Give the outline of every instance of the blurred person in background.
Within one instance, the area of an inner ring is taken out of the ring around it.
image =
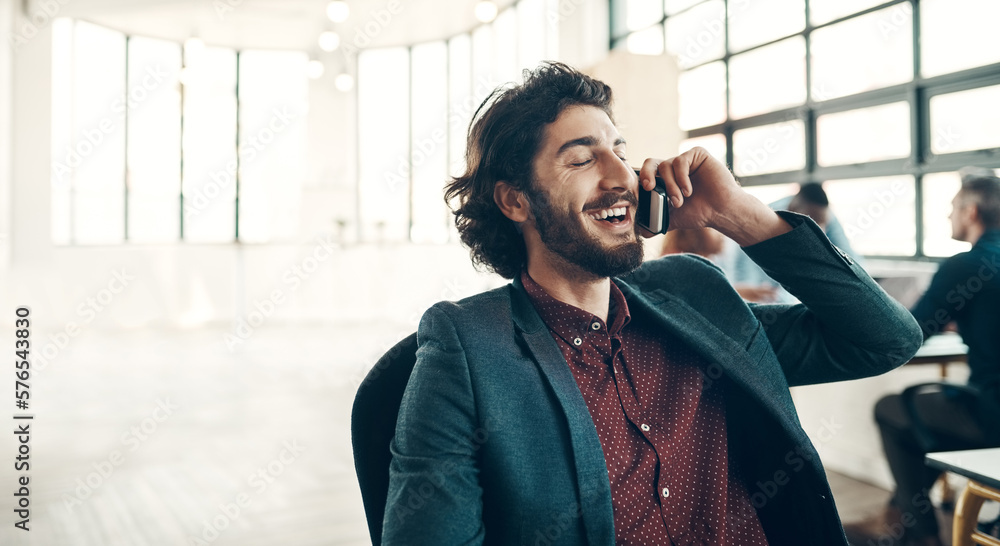
[[[969,386],[977,397],[960,397],[949,391],[916,393],[913,404],[926,432],[930,433],[942,451],[1000,447],[1000,178],[973,174],[963,177],[961,188],[952,201],[952,238],[973,244],[969,251],[957,254],[941,263],[926,292],[913,308],[912,313],[921,326],[925,339],[940,332],[953,321],[968,348]],[[928,491],[941,472],[924,465],[925,450],[900,396],[893,394],[883,398],[876,404],[874,412],[886,456],[896,484],[896,489],[884,510],[872,518],[845,526],[849,539],[858,544],[878,543],[894,529],[905,528],[904,545],[937,546],[941,544],[935,512],[927,497]]]
[[[714,262],[725,270],[725,258],[723,254],[726,247],[727,238],[716,230],[706,227],[693,229],[677,229],[670,231],[664,235],[660,255],[688,253],[699,255]],[[733,286],[744,300],[754,302],[769,302],[776,301],[777,292],[776,287],[765,283],[751,284],[747,283],[733,282]]]
[[[727,242],[724,250],[716,259],[734,285],[747,294],[749,301],[789,303],[797,303],[797,299],[785,290],[746,255],[738,245]],[[820,226],[833,244],[861,266],[861,261],[852,248],[842,226],[830,209],[830,203],[827,195],[820,183],[810,182],[801,185],[799,191],[795,194],[768,204],[774,210],[786,210],[809,216]]]

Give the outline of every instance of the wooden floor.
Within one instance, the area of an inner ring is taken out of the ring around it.
[[[353,395],[367,368],[395,340],[373,332],[402,330],[381,325],[362,325],[260,330],[230,351],[220,330],[142,331],[111,334],[91,331],[74,339],[44,370],[37,370],[32,382],[31,501],[30,533],[13,528],[14,440],[12,434],[0,434],[0,544],[50,546],[168,545],[197,544],[255,546],[361,545],[369,543],[350,447],[349,416]],[[888,493],[837,475],[831,475],[835,495],[847,520],[869,513],[883,504]]]

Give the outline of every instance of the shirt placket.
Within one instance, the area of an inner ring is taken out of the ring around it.
[[[670,509],[670,476],[664,470],[663,462],[669,455],[665,432],[663,431],[660,423],[653,419],[640,405],[636,397],[636,392],[632,389],[636,389],[641,382],[633,375],[631,382],[626,371],[626,360],[620,337],[617,335],[609,339],[612,349],[612,371],[620,401],[627,420],[638,429],[640,433],[653,448],[656,459],[656,490],[661,509],[660,513],[670,535],[670,530],[667,524],[667,515]]]

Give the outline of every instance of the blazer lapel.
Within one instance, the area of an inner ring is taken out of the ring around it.
[[[640,293],[623,281],[616,279],[616,284],[623,293],[633,316],[640,315],[677,337],[705,358],[710,365],[717,365],[728,378],[739,387],[747,391],[767,409],[782,421],[790,418],[797,423],[797,416],[789,416],[776,401],[787,395],[787,385],[782,386],[769,381],[749,355],[746,348],[735,341],[732,336],[723,331],[704,315],[673,294],[661,289]],[[710,368],[706,374],[711,378],[713,374]],[[757,335],[765,336],[761,330]]]
[[[581,502],[580,513],[590,545],[613,544],[615,540],[613,514],[609,478],[600,440],[588,408],[569,367],[548,329],[535,310],[522,285],[519,278],[515,277],[511,297],[514,322],[523,337],[526,345],[552,389],[566,417],[570,433]]]

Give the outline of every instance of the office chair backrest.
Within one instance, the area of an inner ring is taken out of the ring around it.
[[[383,355],[369,372],[357,391],[352,412],[351,425],[354,460],[373,546],[381,545],[382,527],[389,482],[389,466],[391,459],[389,445],[394,435],[399,408],[404,391],[416,360],[417,341],[415,332],[399,342]]]

